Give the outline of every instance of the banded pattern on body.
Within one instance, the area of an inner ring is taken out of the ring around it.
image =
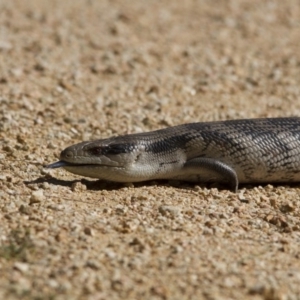
[[[229,183],[232,189],[236,190],[240,183],[300,182],[300,117],[291,118],[273,118],[232,120],[213,122],[205,122],[185,124],[150,132],[125,135],[111,138],[80,143],[69,147],[62,151],[59,162],[46,166],[50,168],[62,167],[75,174],[107,180],[122,182],[134,182],[158,179],[174,179],[203,182],[218,182]]]

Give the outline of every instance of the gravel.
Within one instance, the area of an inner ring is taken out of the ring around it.
[[[300,185],[242,185],[237,195],[217,185],[206,186],[176,182],[155,181],[135,184],[123,184],[103,182],[73,175],[61,169],[45,170],[43,165],[56,161],[61,150],[74,143],[121,134],[147,131],[188,122],[257,117],[300,116],[300,26],[300,10],[298,0],[278,1],[241,0],[237,1],[129,1],[105,1],[12,0],[0,2],[0,218],[0,299],[274,299],[299,299],[300,291]]]

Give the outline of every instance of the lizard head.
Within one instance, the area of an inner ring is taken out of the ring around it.
[[[107,139],[86,142],[82,142],[68,147],[61,152],[59,161],[46,166],[46,168],[59,168],[61,167],[72,173],[83,176],[108,180],[126,182],[127,176],[124,176],[126,172],[137,160],[144,147],[142,144],[137,144],[129,141],[125,141],[121,138],[116,137]]]

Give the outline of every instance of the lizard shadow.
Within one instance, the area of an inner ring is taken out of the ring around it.
[[[84,184],[87,188],[87,190],[90,190],[97,191],[105,189],[106,190],[117,190],[123,188],[124,188],[124,184],[105,181],[99,180],[73,179],[75,180],[65,180],[59,179],[46,175],[47,176],[40,177],[34,180],[28,181],[24,181],[22,182],[26,185],[35,184],[41,184],[46,183],[59,186],[68,187],[71,189],[74,184],[76,183],[80,183]]]
[[[29,181],[23,181],[25,185],[36,184],[41,184],[46,183],[66,187],[72,188],[73,184],[77,183],[81,183],[86,186],[87,190],[93,191],[108,190],[106,191],[120,190],[128,186],[137,188],[142,187],[161,186],[168,187],[172,187],[187,190],[195,189],[195,185],[201,188],[217,188],[220,190],[230,190],[226,184],[212,183],[194,183],[182,181],[162,180],[157,180],[138,182],[127,184],[129,183],[122,183],[100,180],[89,180],[84,178],[80,179],[68,180],[62,180],[48,175]],[[273,183],[272,185],[275,187],[281,186],[295,188],[300,187],[298,183]],[[264,186],[268,184],[240,184],[239,190],[246,188],[247,189],[252,189],[259,186]]]
[[[221,190],[228,190],[228,186],[224,184],[213,184],[197,183],[197,184],[189,182],[172,180],[156,180],[146,181],[131,183],[121,183],[102,180],[90,180],[83,178],[82,179],[66,180],[58,179],[49,175],[45,175],[47,176],[40,177],[34,180],[28,181],[23,181],[24,185],[37,184],[41,184],[46,183],[54,185],[72,188],[75,183],[81,183],[86,186],[86,189],[92,191],[109,190],[107,191],[119,190],[129,186],[135,188],[144,187],[159,186],[179,188],[179,189],[188,190],[194,189],[196,184],[202,188],[211,188],[215,187]]]
[[[165,186],[170,187],[170,186],[189,189],[192,187],[192,184],[184,183],[184,185],[180,184],[173,184],[169,182],[171,181],[165,180],[147,181],[131,183],[121,183],[102,180],[90,180],[83,178],[82,179],[66,180],[58,179],[52,176],[46,175],[47,176],[40,177],[34,180],[28,181],[23,181],[24,185],[37,184],[41,184],[46,183],[54,185],[72,188],[75,183],[81,183],[86,186],[86,189],[90,191],[95,191],[106,190],[108,191],[119,190],[129,186],[137,188],[147,186]]]

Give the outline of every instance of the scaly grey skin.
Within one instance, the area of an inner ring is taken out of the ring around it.
[[[300,118],[294,117],[292,118],[276,118],[233,120],[214,122],[207,122],[186,124],[150,132],[126,135],[99,140],[84,142],[70,146],[61,152],[60,161],[46,166],[48,168],[57,168],[62,167],[72,173],[84,176],[119,182],[137,182],[158,179],[172,179],[204,183],[213,182],[228,183],[232,190],[237,191],[239,183],[300,182]]]

